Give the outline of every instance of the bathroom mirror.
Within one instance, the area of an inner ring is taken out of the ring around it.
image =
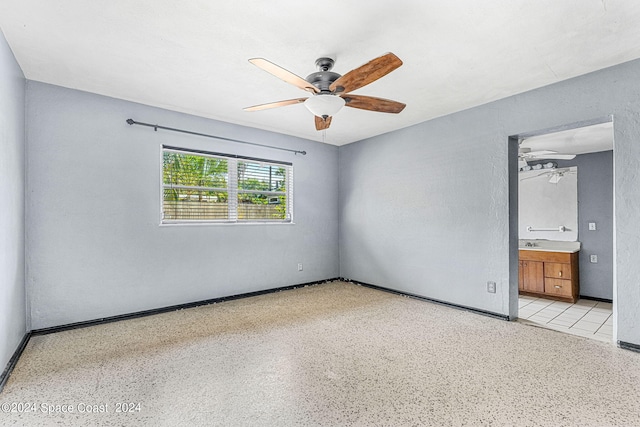
[[[519,239],[541,239],[563,241],[578,241],[578,212],[577,179],[578,168],[574,167],[551,169],[540,169],[520,172],[518,176],[519,180]]]

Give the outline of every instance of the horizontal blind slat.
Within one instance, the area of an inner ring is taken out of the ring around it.
[[[199,191],[218,192],[225,192],[228,190],[227,187],[211,187],[195,186],[179,185],[167,184],[163,184],[163,189],[178,189]]]

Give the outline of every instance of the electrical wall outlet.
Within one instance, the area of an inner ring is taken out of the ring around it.
[[[298,271],[303,271],[303,265],[302,263],[298,263],[297,266]]]
[[[496,282],[492,281],[488,281],[487,284],[487,292],[492,293],[496,293]]]
[[[597,255],[590,255],[590,262],[592,263],[596,263],[598,262],[598,258]]]
[[[588,225],[588,230],[593,231],[597,229],[596,227],[596,223],[594,222],[589,222]]]

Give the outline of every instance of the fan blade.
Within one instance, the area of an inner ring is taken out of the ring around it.
[[[317,116],[315,116],[315,122],[316,128],[318,131],[326,129],[328,129],[330,125],[332,118],[330,116],[325,119],[321,117]]]
[[[320,90],[302,78],[263,58],[253,58],[248,60],[250,62],[258,67],[282,80],[308,92],[316,93]]]
[[[245,111],[258,111],[273,108],[285,106],[294,104],[303,103],[305,102],[307,98],[296,98],[298,99],[293,99],[264,104],[257,105],[249,107],[242,109]]]
[[[389,53],[374,59],[340,77],[330,85],[331,92],[341,92],[348,93],[371,83],[396,69],[402,65],[402,61],[397,56],[392,53]]]
[[[347,106],[360,109],[388,113],[399,113],[404,109],[406,105],[399,102],[376,97],[364,96],[347,94],[342,97],[344,98]]]
[[[576,155],[570,154],[547,154],[543,155],[537,155],[532,157],[532,159],[547,159],[551,160],[555,159],[562,160],[569,160],[573,159],[577,156]]]
[[[577,156],[573,154],[562,154],[555,151],[547,150],[540,150],[538,151],[529,151],[518,153],[521,157],[532,160],[541,159],[548,159],[571,160]]]
[[[535,157],[543,155],[557,154],[557,152],[556,151],[546,150],[539,150],[537,151],[531,151],[523,152],[524,155],[531,157]]]

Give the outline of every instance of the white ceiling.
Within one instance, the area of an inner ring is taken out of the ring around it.
[[[326,0],[319,2],[295,0],[174,1],[170,0],[0,0],[0,26],[27,78],[234,123],[339,145],[370,137],[640,57],[640,2],[629,0],[608,1],[604,0],[392,0]],[[247,59],[261,56],[303,77],[315,71],[315,59],[328,55],[336,57],[334,71],[343,74],[386,52],[394,52],[405,64],[391,74],[353,93],[392,99],[408,104],[399,115],[344,108],[335,116],[327,132],[316,132],[312,115],[302,104],[256,112],[244,112],[242,107],[306,96],[304,92],[251,65]],[[134,117],[140,121],[154,121],[153,117]]]

